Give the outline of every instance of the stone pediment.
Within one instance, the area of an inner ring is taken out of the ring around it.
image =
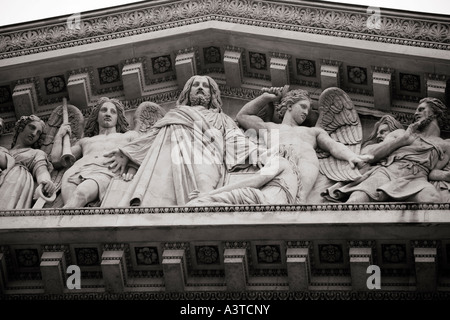
[[[148,100],[170,106],[178,95],[179,86],[177,80],[187,76],[193,70],[200,74],[209,74],[219,81],[224,97],[231,98],[229,114],[235,114],[234,99],[249,100],[255,96],[254,90],[267,85],[279,86],[281,81],[308,88],[315,99],[326,86],[338,85],[351,94],[361,114],[379,116],[378,111],[394,113],[406,123],[410,120],[414,102],[427,95],[444,98],[448,77],[449,22],[447,16],[417,14],[380,8],[379,24],[372,25],[373,13],[366,7],[307,2],[227,1],[204,0],[200,1],[159,1],[154,3],[138,4],[0,28],[0,89],[4,98],[0,101],[0,115],[5,121],[6,132],[12,130],[16,117],[33,111],[44,118],[66,96],[81,109],[91,106],[100,95],[114,95],[124,101],[129,109],[135,109],[141,101]],[[226,58],[233,52],[240,52],[240,60]],[[185,54],[191,54],[190,60],[180,59]]]
[[[15,122],[21,115],[35,113],[46,121],[65,97],[87,117],[100,96],[115,97],[122,101],[129,120],[141,102],[148,101],[159,103],[166,111],[173,108],[186,79],[195,74],[208,75],[218,82],[227,115],[234,117],[243,105],[259,95],[262,87],[289,85],[309,91],[316,108],[321,93],[330,86],[339,87],[349,94],[362,121],[364,137],[368,135],[373,123],[385,114],[392,114],[404,125],[411,123],[418,100],[428,95],[449,101],[449,77],[450,23],[447,16],[382,9],[379,24],[371,24],[372,11],[365,7],[300,1],[190,0],[147,2],[0,28],[0,117],[6,121],[0,145],[9,147]],[[4,299],[43,298],[67,299],[76,296],[82,299],[98,298],[151,299],[222,299],[226,298],[261,299],[413,299],[421,298],[447,299],[450,280],[449,203],[389,203],[359,204],[327,203],[300,205],[267,205],[132,207],[94,207],[71,209],[49,208],[0,211],[0,293]],[[368,265],[378,265],[381,269],[381,291],[369,290],[366,285]],[[67,289],[68,265],[81,265],[81,291]],[[450,124],[445,118],[442,137],[449,137]]]

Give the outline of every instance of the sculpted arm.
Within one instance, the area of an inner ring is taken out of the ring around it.
[[[373,146],[368,152],[373,155],[373,159],[369,163],[375,163],[388,156],[393,152],[399,148],[404,146],[409,145],[415,140],[416,136],[416,132],[418,127],[420,123],[417,122],[410,125],[406,130],[402,129],[398,129],[388,134],[384,140],[384,141]]]
[[[36,167],[35,176],[38,185],[42,184],[44,193],[48,196],[51,196],[56,190],[56,188],[51,179],[51,178],[50,174],[46,165],[40,165],[37,169]]]
[[[271,93],[266,92],[261,95],[247,103],[239,112],[236,117],[236,119],[241,126],[246,130],[251,129],[255,129],[257,132],[261,129],[266,129],[266,123],[257,115],[266,105],[279,99],[279,96]]]
[[[449,164],[450,158],[450,147],[449,143],[445,140],[443,147],[444,153],[444,157],[439,161],[434,169],[430,172],[429,176],[429,180],[444,181],[450,182],[450,172],[449,168],[450,168]]]
[[[66,124],[62,124],[55,136],[55,138],[50,156],[50,160],[56,168],[63,166],[60,163],[60,159],[62,155],[63,151],[63,146],[62,142],[64,135],[68,133],[70,134],[71,130],[70,125]],[[78,142],[71,147],[71,151],[75,158],[77,159],[81,158],[82,154],[82,150],[81,146],[79,142]]]
[[[370,160],[372,156],[368,155],[357,155],[345,145],[334,140],[330,137],[326,131],[320,128],[312,128],[315,132],[317,140],[317,144],[322,150],[327,151],[336,158],[341,160],[348,161],[351,167],[353,168],[355,164],[361,164]]]
[[[111,171],[115,173],[119,173],[126,182],[132,179],[140,166],[140,162],[132,161],[134,160],[126,150],[142,150],[141,159],[142,162],[144,156],[149,149],[151,144],[147,144],[148,135],[141,136],[135,131],[132,130],[125,133],[128,144],[112,150],[103,155],[109,159],[103,163],[108,166]]]
[[[124,171],[126,172],[121,172],[122,174],[123,179],[126,181],[132,180],[137,171],[138,166],[132,162],[130,161],[129,160],[128,165]],[[126,133],[128,136],[128,141],[130,142],[139,137],[139,134],[135,131],[129,131]]]
[[[373,155],[373,159],[369,163],[376,163],[381,160],[388,156],[393,152],[399,148],[403,146],[408,145],[408,139],[405,130],[399,129],[388,134],[383,142],[377,144],[372,146],[373,147],[366,151],[365,152]]]

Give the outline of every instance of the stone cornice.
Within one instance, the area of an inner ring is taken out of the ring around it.
[[[394,212],[413,211],[419,210],[425,212],[447,212],[450,208],[450,203],[444,203],[439,204],[433,203],[369,203],[365,204],[327,203],[322,204],[288,205],[243,205],[225,206],[185,207],[136,207],[114,208],[89,207],[73,209],[60,209],[56,208],[40,209],[8,210],[0,210],[0,217],[39,216],[46,216],[109,215],[172,214],[178,214],[182,215],[192,213],[203,213],[207,214],[212,213],[246,214],[266,212],[275,212],[280,213],[284,212],[301,214],[302,212],[309,213],[313,212],[322,213],[337,213],[342,214],[356,212],[360,213],[363,212],[390,211]]]
[[[450,18],[440,15],[418,14],[389,10],[382,10],[379,28],[368,27],[367,23],[369,16],[365,7],[357,6],[327,5],[304,1],[295,2],[285,1],[236,0],[185,0],[181,1],[159,1],[91,12],[81,16],[79,28],[70,27],[66,22],[67,16],[38,22],[27,23],[0,29],[0,59],[5,59],[77,46],[180,27],[207,21],[220,21],[237,24],[256,26],[273,29],[354,39],[442,50],[450,50]]]

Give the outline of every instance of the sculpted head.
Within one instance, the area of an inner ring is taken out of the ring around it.
[[[99,132],[99,128],[102,127],[106,128],[108,127],[115,126],[116,132],[121,133],[127,132],[129,125],[127,120],[125,116],[124,107],[120,101],[116,99],[105,97],[101,97],[94,106],[90,114],[87,119],[84,134],[85,137],[91,137],[97,135]]]
[[[299,125],[305,121],[311,109],[311,99],[308,92],[302,89],[290,90],[282,99],[280,103],[276,107],[276,111],[282,119],[285,116],[286,112],[290,112],[293,118],[296,122]]]
[[[432,120],[436,119],[438,123],[439,127],[441,127],[444,116],[447,108],[443,102],[439,99],[430,97],[425,98],[421,99],[414,115],[414,122],[420,121],[422,120],[429,119],[429,121],[426,121],[422,127],[426,127]]]
[[[394,131],[398,129],[403,129],[403,125],[391,115],[385,115],[380,118],[380,120],[376,122],[372,131],[369,136],[366,140],[362,145],[362,147],[370,144],[382,142],[389,133]]]
[[[191,106],[200,105],[213,110],[217,112],[221,112],[222,108],[222,103],[220,95],[220,91],[218,85],[211,77],[207,76],[200,76],[196,75],[191,77],[186,83],[177,101],[177,105],[186,105]]]
[[[44,132],[45,124],[37,115],[31,115],[27,116],[23,116],[16,122],[14,130],[14,134],[12,143],[11,148],[13,148],[18,142],[22,145],[36,149],[40,148],[42,144],[44,137],[43,130]]]

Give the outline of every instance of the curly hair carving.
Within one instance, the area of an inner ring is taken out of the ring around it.
[[[84,132],[84,137],[90,137],[98,135],[99,131],[98,116],[100,109],[103,105],[105,103],[109,102],[114,104],[117,110],[117,118],[116,131],[119,133],[123,133],[129,131],[129,125],[128,121],[125,116],[124,105],[118,100],[113,98],[101,97],[94,106],[91,112],[86,121]]]

